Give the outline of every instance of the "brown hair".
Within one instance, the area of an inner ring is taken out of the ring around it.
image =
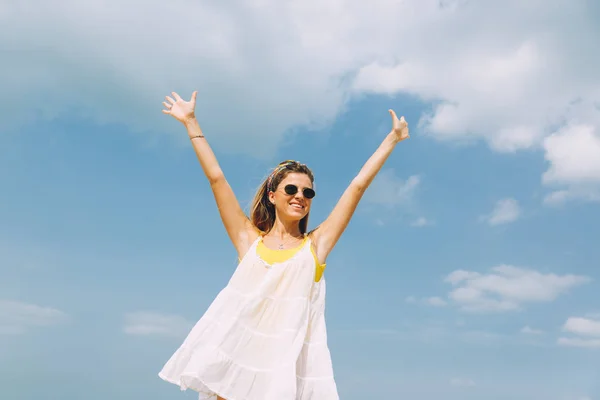
[[[250,218],[255,227],[264,233],[268,233],[272,228],[275,222],[276,213],[274,205],[269,200],[269,192],[275,190],[283,179],[290,173],[299,173],[306,174],[314,184],[314,177],[312,171],[305,165],[295,161],[288,160],[278,164],[278,165],[259,187],[252,202],[251,209]],[[299,229],[302,234],[307,233],[308,219],[308,214],[299,221]]]

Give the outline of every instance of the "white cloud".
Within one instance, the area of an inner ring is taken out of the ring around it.
[[[140,1],[123,0],[116,14],[108,0],[99,0],[89,4],[71,0],[61,0],[50,3],[39,1],[5,3],[0,16],[0,43],[8,55],[0,67],[3,88],[14,95],[0,101],[0,121],[13,126],[30,120],[31,113],[47,118],[70,114],[74,107],[100,122],[119,122],[138,129],[179,130],[160,113],[160,103],[165,92],[175,89],[188,96],[192,89],[200,89],[198,113],[206,132],[213,141],[227,142],[227,150],[255,152],[254,141],[261,140],[262,148],[276,145],[283,132],[296,125],[328,123],[338,114],[351,95],[372,92],[390,94],[409,93],[436,104],[432,112],[421,117],[421,126],[436,138],[451,140],[483,139],[498,151],[513,151],[538,145],[553,124],[575,119],[597,126],[599,113],[593,105],[600,91],[597,76],[600,60],[596,47],[599,34],[588,5],[560,0],[551,7],[540,1],[524,3],[518,0],[473,2],[426,0],[391,1],[320,1],[286,2],[266,0],[174,4],[152,0],[144,3],[144,13],[139,13]],[[176,22],[176,31],[162,29]],[[496,26],[511,26],[510,30],[497,30]]]
[[[562,337],[558,338],[557,342],[559,345],[575,347],[592,348],[600,348],[600,316],[591,314],[589,317],[569,317],[562,327],[562,330],[573,335],[572,337]]]
[[[567,190],[557,190],[550,193],[545,196],[543,201],[545,205],[555,206],[559,206],[565,204],[569,200],[573,198],[572,194]]]
[[[426,299],[427,304],[428,304],[435,307],[443,307],[447,305],[447,302],[443,299],[439,297],[430,297]]]
[[[377,226],[383,226],[395,220],[392,215],[402,215],[403,220],[411,220],[410,225],[414,227],[422,227],[432,222],[422,217],[415,220],[415,216],[420,214],[420,205],[415,200],[421,183],[421,179],[419,175],[412,175],[405,178],[398,177],[393,168],[387,168],[380,171],[364,194],[363,202],[366,206],[365,210],[377,217],[373,220]]]
[[[174,337],[182,337],[188,332],[192,326],[191,322],[180,316],[163,314],[152,312],[141,312],[126,313],[125,317],[124,332],[131,335],[154,335]]]
[[[600,135],[595,127],[591,125],[571,125],[565,127],[544,140],[545,158],[550,164],[548,169],[543,175],[542,180],[545,185],[552,187],[565,187],[549,193],[543,201],[550,205],[561,205],[569,200],[600,201]]]
[[[526,326],[521,329],[521,333],[525,334],[536,335],[540,335],[544,333],[543,331],[538,329],[534,329],[529,326]]]
[[[416,175],[412,175],[405,180],[397,177],[393,169],[385,169],[380,171],[365,193],[364,198],[364,202],[391,208],[401,204],[406,204],[412,200],[420,183],[420,177]]]
[[[55,308],[47,307],[16,301],[4,300],[0,300],[0,334],[21,334],[33,329],[41,327],[54,325],[64,321],[68,317],[65,313]]]
[[[489,225],[494,226],[510,223],[515,221],[520,217],[521,211],[518,201],[512,198],[506,198],[498,201],[497,202],[494,209],[490,215],[482,217],[481,219],[488,222]]]
[[[600,182],[600,138],[594,131],[594,127],[587,125],[579,125],[577,126],[569,126],[554,134],[548,137],[544,141],[544,147],[546,151],[546,158],[551,164],[550,169],[543,174],[543,181],[547,183],[595,182]]]
[[[598,97],[598,80],[585,88],[585,82],[592,83],[592,69],[578,67],[574,60],[585,55],[584,47],[591,50],[592,40],[584,36],[599,37],[592,18],[577,18],[584,25],[573,26],[570,34],[566,34],[566,26],[547,32],[542,21],[560,14],[562,7],[569,7],[565,1],[553,9],[544,9],[541,1],[529,7],[520,6],[514,1],[504,2],[502,10],[488,2],[467,3],[452,12],[437,14],[438,19],[429,24],[431,31],[444,38],[460,36],[464,40],[470,32],[478,32],[475,47],[466,46],[464,41],[444,40],[445,50],[429,41],[430,36],[416,42],[424,47],[417,58],[409,47],[404,57],[396,57],[396,62],[383,63],[378,60],[361,69],[355,83],[357,89],[383,93],[398,91],[409,92],[426,99],[439,99],[443,101],[422,122],[423,126],[438,138],[450,140],[480,138],[487,140],[491,147],[499,151],[513,151],[538,145],[545,132],[563,117],[585,116]],[[489,29],[496,22],[510,24],[512,30],[503,37]],[[579,36],[583,41],[571,51],[569,42]],[[527,27],[528,16],[536,15],[541,18]],[[576,78],[577,70],[586,69],[584,76]],[[580,17],[587,11],[582,7],[575,10]],[[598,67],[599,58],[594,56],[592,63]],[[455,33],[449,33],[446,29],[455,29]],[[575,97],[580,101],[573,105]]]
[[[472,379],[454,378],[450,380],[450,384],[451,386],[460,387],[472,387],[476,386],[475,382]]]
[[[591,281],[589,277],[573,275],[558,275],[550,273],[546,274],[534,270],[505,265],[492,268],[491,272],[486,274],[472,271],[457,270],[446,276],[445,281],[453,285],[454,289],[449,294],[449,298],[455,302],[462,310],[472,312],[497,312],[517,310],[527,303],[538,302],[549,302],[573,288]]]
[[[565,331],[581,335],[588,336],[595,336],[600,337],[600,319],[596,320],[589,318],[574,317],[570,317],[566,322],[563,327]]]

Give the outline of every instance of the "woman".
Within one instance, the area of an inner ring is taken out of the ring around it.
[[[252,204],[250,219],[244,214],[195,118],[196,91],[188,102],[174,92],[166,98],[164,113],[172,116],[184,124],[200,163],[209,181],[225,228],[238,253],[239,263],[228,284],[219,294],[179,348],[168,361],[159,374],[162,379],[180,386],[182,390],[190,388],[200,393],[199,400],[339,400],[333,373],[325,326],[325,280],[322,276],[328,256],[345,229],[360,199],[396,145],[409,137],[407,124],[402,116],[399,120],[391,109],[392,129],[383,142],[352,181],[327,219],[313,231],[307,233],[308,217],[314,195],[312,171],[303,164],[290,160],[280,163],[260,186]]]

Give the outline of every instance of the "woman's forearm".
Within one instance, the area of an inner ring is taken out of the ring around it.
[[[217,160],[215,155],[207,141],[202,131],[196,118],[191,118],[182,122],[186,128],[193,147],[197,157],[206,176],[211,183],[224,177],[224,175]]]
[[[367,161],[362,168],[356,177],[353,179],[352,183],[363,192],[368,187],[379,172],[390,155],[399,141],[398,135],[393,132],[390,132],[377,149]]]

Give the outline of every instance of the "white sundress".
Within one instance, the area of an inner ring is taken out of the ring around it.
[[[217,296],[205,313],[192,329],[183,343],[171,357],[160,372],[159,377],[178,386],[183,390],[189,388],[199,392],[199,400],[216,400],[218,395],[227,400],[340,400],[334,378],[324,319],[326,286],[324,277],[315,283],[316,262],[312,252],[310,239],[305,240],[303,246],[288,260],[270,265],[260,258],[256,250],[260,236],[251,246],[239,264],[227,285]]]

